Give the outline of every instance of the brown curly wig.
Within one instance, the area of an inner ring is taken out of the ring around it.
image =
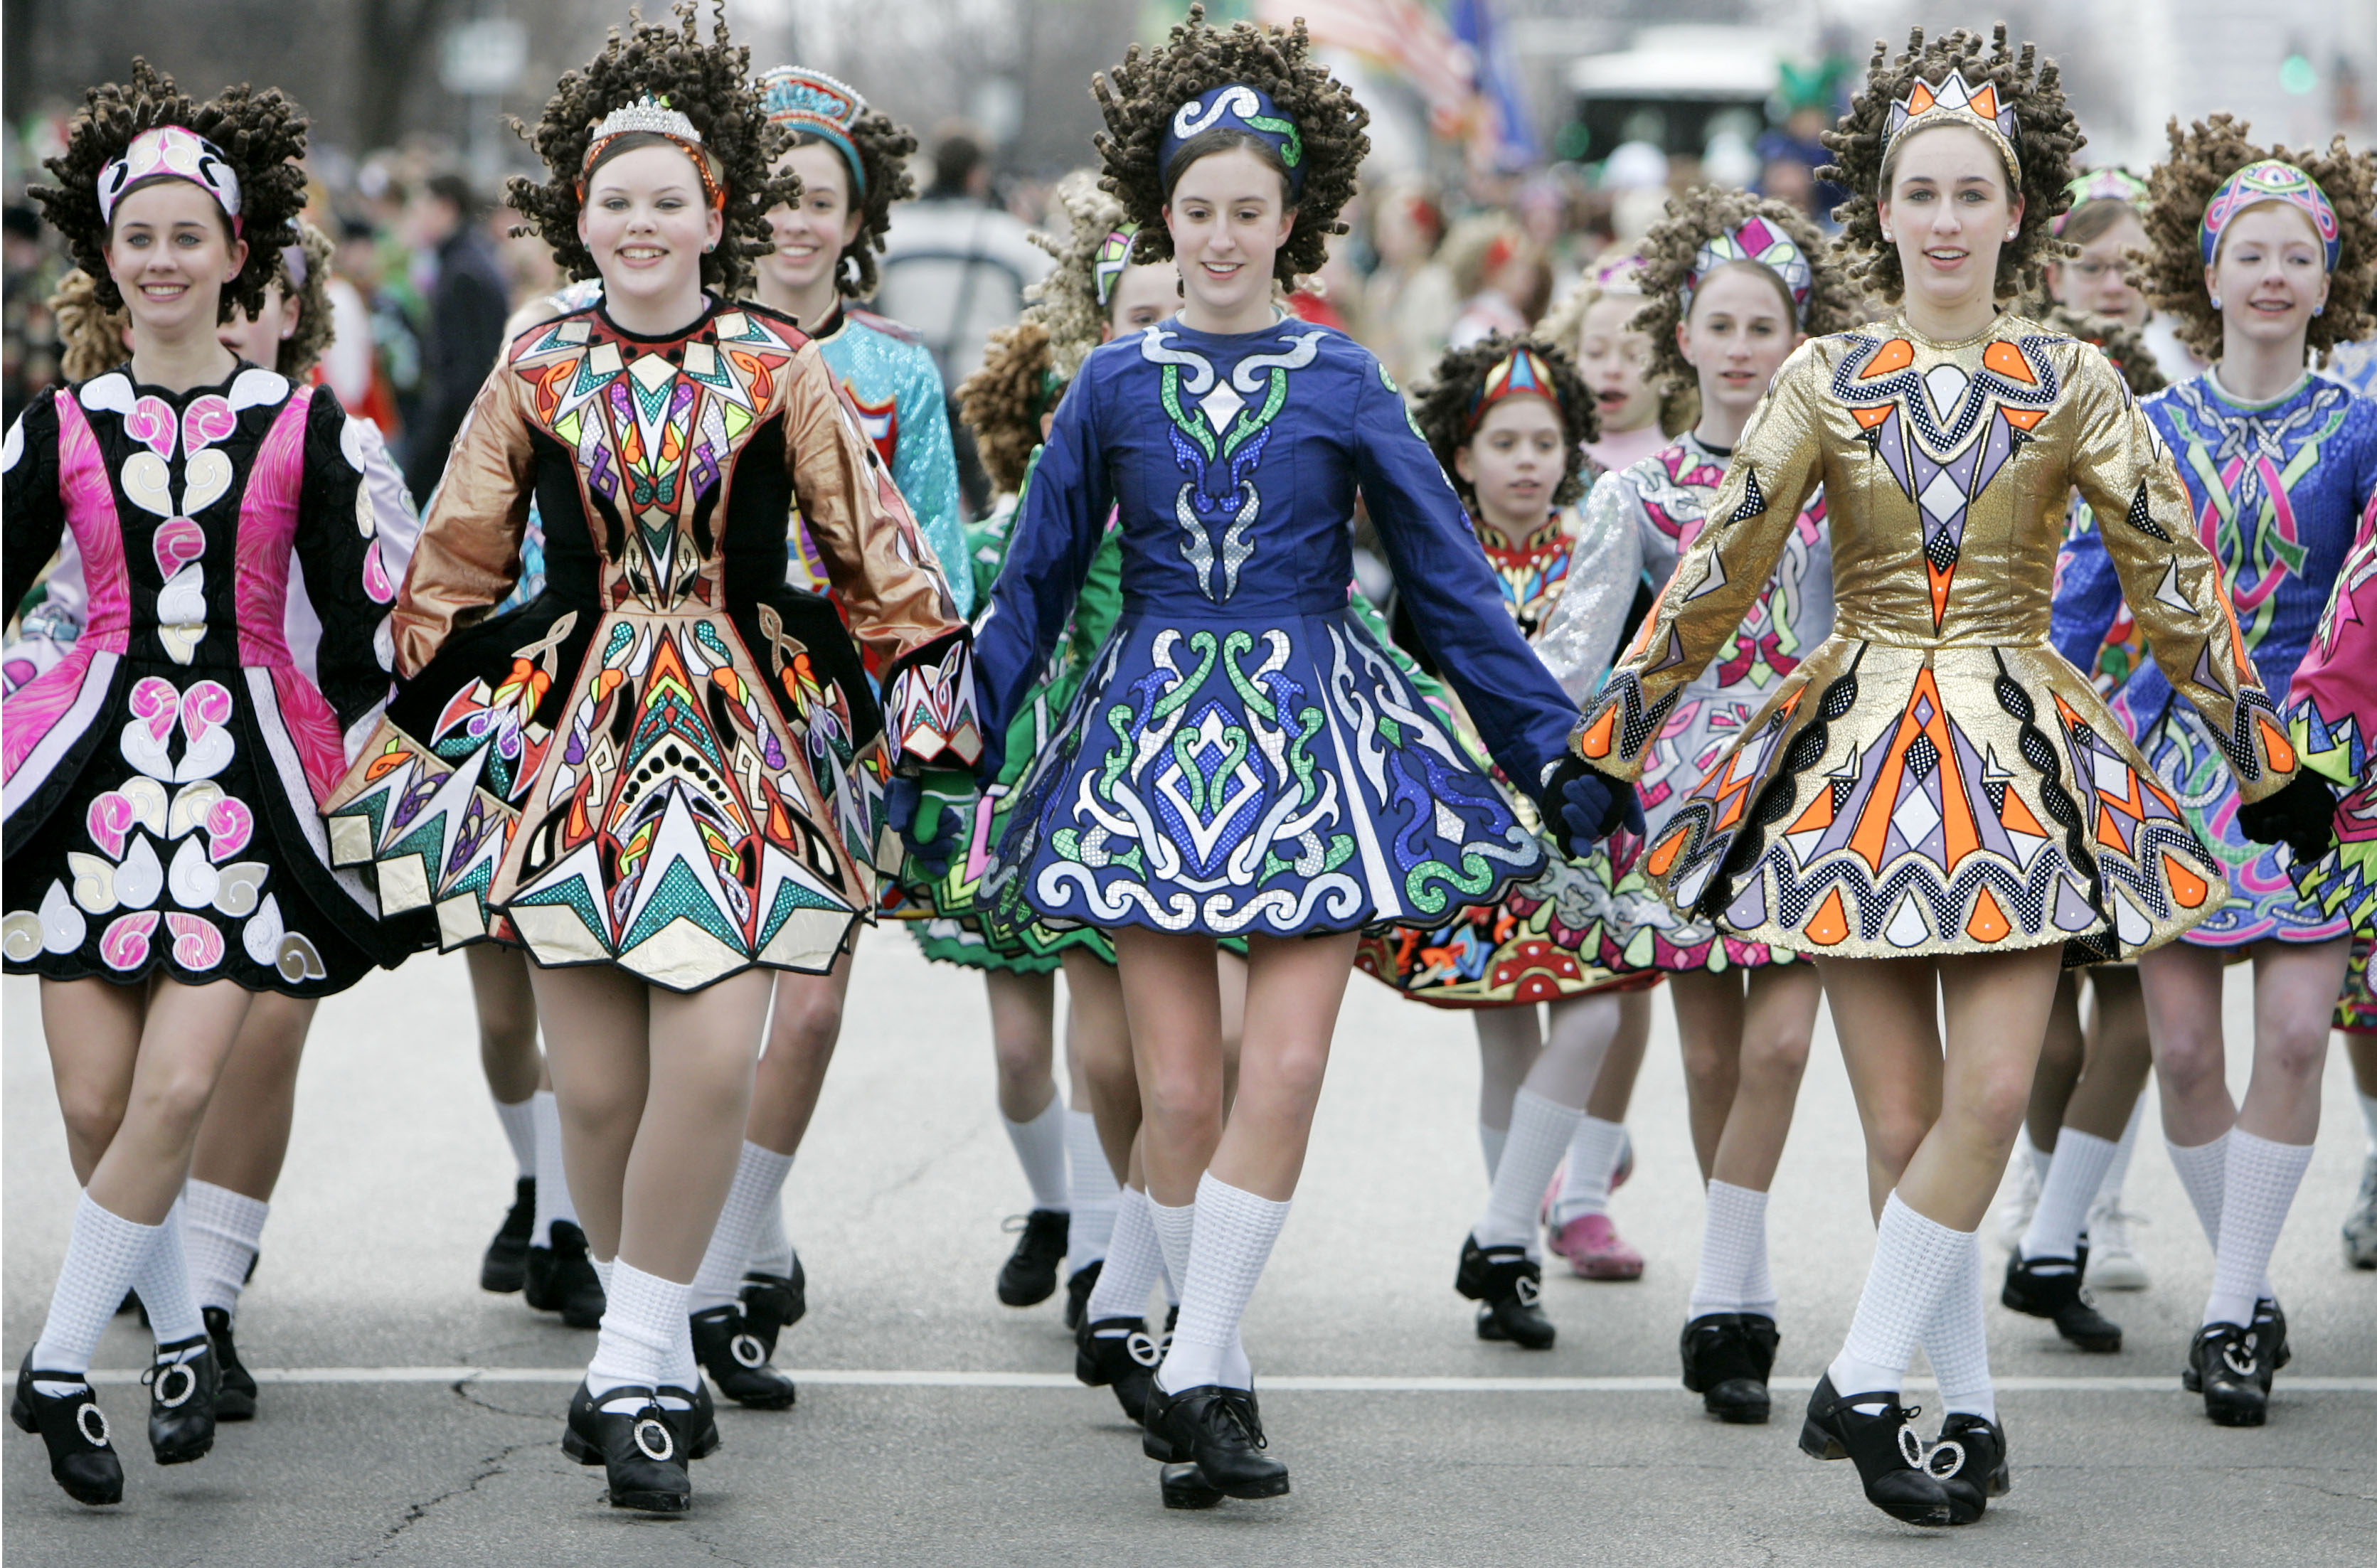
[[[2132,395],[2143,398],[2169,386],[2140,331],[2115,318],[2083,311],[2055,302],[2032,314],[2042,325],[2097,347],[2123,377]]]
[[[1151,53],[1133,43],[1121,65],[1093,80],[1106,128],[1093,138],[1104,163],[1103,187],[1119,199],[1128,216],[1141,225],[1134,256],[1145,262],[1171,257],[1172,240],[1163,217],[1170,191],[1161,165],[1162,142],[1178,107],[1217,86],[1242,82],[1263,91],[1300,132],[1305,174],[1292,231],[1274,259],[1274,278],[1292,289],[1297,278],[1321,270],[1329,237],[1349,232],[1337,216],[1355,192],[1358,168],[1368,150],[1368,111],[1310,54],[1306,24],[1299,17],[1289,30],[1239,21],[1224,30],[1207,26],[1201,3],[1172,29],[1166,43]]]
[[[1008,493],[1020,489],[1033,452],[1042,444],[1041,417],[1054,405],[1055,375],[1050,333],[1044,324],[1028,318],[1012,327],[995,330],[990,336],[983,365],[960,385],[956,394],[962,418],[974,434],[980,456],[997,491]]]
[[[868,109],[859,116],[847,133],[860,158],[865,193],[859,199],[860,226],[853,242],[842,250],[837,263],[836,285],[842,297],[863,301],[872,298],[879,282],[876,256],[885,250],[892,204],[914,197],[917,189],[907,164],[919,144],[914,133],[878,111]],[[841,160],[841,150],[816,135],[794,129],[790,145],[824,147]]]
[[[1818,177],[1848,186],[1853,195],[1833,215],[1844,225],[1839,240],[1845,248],[1864,254],[1852,273],[1867,291],[1893,305],[1904,296],[1905,276],[1895,246],[1882,238],[1878,208],[1892,160],[1884,137],[1893,100],[1908,96],[1917,79],[1936,85],[1959,69],[1969,85],[1995,84],[2001,102],[2014,111],[2024,215],[2017,238],[2001,249],[1994,289],[2001,300],[2037,292],[2042,263],[2071,254],[2052,232],[2052,220],[2070,205],[2066,186],[2073,175],[2072,154],[2084,142],[2065,100],[2056,62],[2037,60],[2036,45],[2025,42],[2017,52],[2008,49],[2006,27],[2001,22],[1989,40],[1961,29],[1928,44],[1922,28],[1911,29],[1907,51],[1891,59],[1885,41],[1876,41],[1865,85],[1836,128],[1821,136],[1836,162],[1818,171]]]
[[[1813,280],[1802,329],[1810,338],[1841,331],[1858,324],[1862,301],[1845,282],[1832,257],[1830,244],[1798,208],[1736,189],[1703,184],[1668,201],[1666,217],[1648,231],[1638,248],[1642,261],[1640,280],[1649,303],[1629,324],[1650,338],[1653,356],[1651,374],[1664,387],[1697,386],[1697,374],[1680,352],[1677,330],[1683,318],[1683,286],[1702,245],[1757,217],[1786,234],[1809,262]],[[1778,276],[1761,266],[1789,311],[1797,308]]]
[[[90,89],[70,125],[66,148],[43,165],[60,183],[29,189],[50,222],[66,238],[75,261],[92,280],[94,298],[103,310],[123,309],[124,300],[105,264],[109,225],[101,213],[97,184],[106,164],[123,155],[138,134],[161,126],[178,125],[195,132],[219,148],[239,180],[242,234],[249,248],[245,263],[222,290],[218,320],[228,320],[234,306],[254,313],[279,265],[279,248],[297,242],[295,220],[305,200],[305,177],[297,160],[305,152],[307,122],[297,106],[273,89],[257,95],[245,85],[228,87],[214,100],[200,102],[177,90],[171,77],[136,57],[129,86],[109,82]]]
[[[700,260],[703,285],[725,298],[740,296],[751,287],[752,259],[774,248],[767,212],[798,198],[798,178],[770,172],[791,142],[786,131],[768,121],[749,69],[747,48],[732,43],[721,0],[709,43],[699,36],[700,0],[677,0],[677,29],[644,24],[639,11],[631,11],[627,36],[613,29],[603,51],[582,69],[565,73],[533,129],[513,118],[513,129],[532,142],[553,177],[543,184],[517,176],[508,184],[511,205],[528,220],[511,231],[515,235],[538,234],[551,246],[558,267],[574,279],[600,276],[592,257],[578,235],[579,184],[593,130],[605,115],[649,94],[662,99],[693,122],[725,194],[723,241]]]
[[[2198,235],[2202,216],[2221,182],[2248,163],[2272,157],[2294,164],[2316,181],[2337,214],[2341,244],[2324,311],[2308,323],[2308,347],[2314,353],[2369,336],[2377,326],[2369,310],[2372,274],[2377,271],[2377,232],[2372,232],[2372,183],[2377,183],[2377,155],[2351,152],[2340,136],[2324,150],[2258,147],[2246,138],[2251,125],[2222,113],[2182,130],[2175,118],[2168,124],[2169,155],[2149,172],[2150,203],[2144,216],[2148,235],[2147,267],[2141,287],[2157,309],[2172,315],[2180,339],[2206,361],[2218,359],[2223,342],[2221,314],[2210,303]]]
[[[1419,389],[1413,415],[1431,451],[1465,505],[1475,506],[1474,486],[1459,474],[1454,457],[1470,440],[1469,415],[1478,393],[1494,367],[1517,349],[1527,348],[1540,356],[1551,377],[1565,435],[1566,466],[1552,498],[1554,506],[1566,506],[1584,494],[1583,444],[1599,439],[1600,432],[1593,397],[1567,353],[1548,340],[1532,336],[1513,341],[1497,333],[1469,346],[1446,350],[1427,384]]]

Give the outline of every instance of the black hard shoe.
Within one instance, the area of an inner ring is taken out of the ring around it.
[[[2268,1393],[2260,1333],[2253,1329],[2222,1322],[2201,1329],[2191,1346],[2190,1359],[2208,1417],[2220,1426],[2258,1427],[2265,1423]]]
[[[2082,1285],[2084,1260],[2050,1258],[2025,1259],[2018,1249],[2010,1256],[2000,1301],[2011,1310],[2052,1321],[2061,1337],[2078,1348],[2091,1352],[2116,1353],[2121,1349],[2122,1329],[2096,1310],[2092,1296]]]
[[[1489,1310],[1501,1336],[1527,1349],[1547,1349],[1555,1344],[1557,1328],[1539,1308],[1541,1265],[1528,1257],[1524,1246],[1511,1244],[1482,1249],[1473,1234],[1464,1239],[1454,1286],[1461,1295],[1482,1302]],[[1481,1322],[1480,1337],[1486,1337]]]
[[[1869,1502],[1898,1520],[1922,1526],[1945,1526],[1953,1522],[1949,1496],[1941,1481],[1924,1468],[1925,1451],[1911,1424],[1920,1408],[1901,1406],[1896,1391],[1875,1391],[1845,1397],[1837,1394],[1827,1372],[1811,1395],[1798,1443],[1803,1452],[1822,1460],[1854,1459]],[[1871,1413],[1857,1407],[1879,1407]]]
[[[1144,1423],[1146,1400],[1163,1357],[1142,1317],[1117,1317],[1088,1322],[1076,1331],[1076,1378],[1087,1386],[1111,1386],[1125,1415],[1135,1423]]]
[[[758,1339],[771,1359],[781,1332],[804,1318],[806,1310],[805,1270],[796,1253],[793,1259],[789,1277],[758,1271],[746,1272],[739,1293],[747,1330]]]
[[[795,1403],[797,1390],[792,1379],[769,1364],[767,1349],[747,1326],[741,1306],[730,1302],[691,1315],[690,1322],[694,1352],[700,1366],[725,1396],[748,1408],[784,1409]]]
[[[1165,1463],[1194,1463],[1210,1485],[1228,1498],[1257,1499],[1285,1495],[1290,1489],[1287,1467],[1266,1455],[1267,1442],[1260,1421],[1259,1408],[1250,1390],[1214,1384],[1200,1385],[1169,1395],[1151,1383],[1142,1445],[1147,1456]]]
[[[723,1446],[723,1439],[716,1420],[715,1405],[704,1382],[697,1375],[690,1389],[676,1385],[661,1385],[657,1390],[658,1402],[675,1425],[688,1460],[700,1460],[709,1457]]]
[[[123,1497],[123,1473],[120,1459],[111,1443],[107,1420],[84,1374],[35,1371],[30,1348],[25,1358],[10,1409],[11,1420],[21,1431],[39,1433],[46,1443],[54,1480],[77,1502],[94,1506],[118,1503]],[[68,1385],[68,1392],[53,1396],[34,1386],[39,1382]]]
[[[523,1277],[523,1299],[532,1309],[558,1313],[568,1326],[583,1329],[597,1329],[606,1303],[599,1275],[595,1272],[582,1229],[572,1221],[555,1219],[548,1228],[550,1246],[527,1248]]]
[[[1020,1231],[1019,1240],[998,1276],[997,1290],[999,1301],[1012,1307],[1031,1307],[1047,1300],[1056,1291],[1058,1265],[1067,1250],[1070,1215],[1064,1210],[1035,1209],[1020,1219],[1011,1218],[1007,1223],[1009,1231]]]
[[[1064,1313],[1066,1325],[1069,1330],[1078,1331],[1086,1314],[1087,1303],[1102,1273],[1104,1259],[1099,1259],[1074,1272],[1067,1280],[1067,1301]]]
[[[532,1176],[518,1178],[515,1200],[483,1256],[480,1288],[490,1292],[510,1293],[521,1290],[525,1280],[526,1262],[533,1229],[536,1182]]]
[[[691,1491],[685,1444],[676,1423],[661,1405],[655,1389],[616,1388],[599,1406],[582,1381],[570,1404],[562,1447],[565,1455],[581,1465],[605,1467],[610,1505],[646,1513],[679,1514],[689,1510]]]
[[[202,1309],[202,1319],[221,1372],[221,1387],[214,1405],[216,1420],[236,1422],[255,1420],[257,1412],[257,1384],[239,1359],[234,1340],[232,1316],[225,1309],[211,1306]]]
[[[1702,1394],[1705,1412],[1729,1424],[1766,1424],[1772,1411],[1768,1384],[1779,1336],[1772,1318],[1757,1313],[1709,1313],[1687,1323],[1681,1336],[1682,1381],[1686,1389]]]
[[[2012,1490],[2006,1442],[2002,1427],[1974,1413],[1953,1411],[1944,1418],[1940,1437],[1926,1452],[1925,1469],[1941,1483],[1949,1497],[1951,1525],[1963,1526],[1979,1521],[1990,1499],[2005,1496]]]
[[[141,1378],[151,1389],[149,1434],[155,1462],[162,1467],[194,1462],[209,1453],[217,1430],[215,1404],[221,1386],[221,1369],[208,1336],[204,1334],[156,1348],[154,1361]]]
[[[2271,1388],[2275,1372],[2284,1368],[2292,1360],[2286,1316],[2278,1302],[2273,1298],[2260,1298],[2255,1304],[2252,1328],[2259,1336],[2260,1380],[2265,1393]],[[2192,1358],[2182,1372],[2182,1385],[2187,1392],[2198,1394],[2203,1392],[2200,1370]]]
[[[1477,1306],[1475,1325],[1475,1336],[1479,1340],[1487,1342],[1507,1343],[1510,1337],[1503,1330],[1490,1305],[1481,1301]]]
[[[1178,1510],[1205,1510],[1217,1506],[1227,1495],[1211,1483],[1194,1462],[1164,1465],[1160,1470],[1162,1501],[1165,1508]]]

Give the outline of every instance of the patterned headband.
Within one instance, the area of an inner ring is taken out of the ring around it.
[[[1173,176],[1175,161],[1185,145],[1202,133],[1218,128],[1244,131],[1272,148],[1285,171],[1291,202],[1301,196],[1306,171],[1300,131],[1294,122],[1283,116],[1268,95],[1248,85],[1235,83],[1213,88],[1178,108],[1168,125],[1159,149],[1159,169],[1166,182]]]
[[[646,94],[635,101],[612,111],[596,126],[582,161],[576,192],[581,204],[585,200],[587,181],[605,148],[622,136],[641,133],[658,136],[680,147],[694,165],[711,208],[723,210],[727,197],[712,171],[699,131],[687,116],[669,106],[666,98]]]
[[[1102,310],[1108,306],[1116,284],[1131,262],[1132,246],[1140,227],[1134,222],[1126,222],[1106,235],[1101,243],[1093,259],[1092,269],[1096,303]]]
[[[2022,167],[2017,154],[2018,121],[2012,108],[2001,101],[1996,83],[1987,83],[1976,90],[1965,82],[1959,67],[1936,86],[1917,78],[1906,98],[1893,101],[1883,138],[1885,148],[1922,124],[1949,120],[1979,130],[1999,151],[2013,180],[2019,184]]]
[[[2336,213],[2322,187],[2301,168],[2276,159],[2264,159],[2241,167],[2224,181],[2208,202],[2199,226],[2199,246],[2205,267],[2213,264],[2222,232],[2247,208],[2274,201],[2290,206],[2307,215],[2323,245],[2325,271],[2335,272],[2340,257],[2340,230]]]
[[[143,131],[133,139],[123,155],[104,165],[96,185],[102,223],[112,222],[112,213],[124,194],[136,182],[159,176],[184,179],[203,187],[232,220],[235,234],[242,230],[242,196],[238,176],[220,148],[189,128],[170,125]]]
[[[1718,268],[1733,263],[1750,262],[1765,267],[1783,283],[1791,299],[1798,324],[1804,329],[1813,286],[1812,267],[1807,255],[1786,232],[1762,217],[1754,216],[1738,227],[1714,236],[1700,246],[1679,289],[1679,313],[1689,320],[1693,294],[1704,279]]]
[[[2060,237],[2070,217],[2084,206],[2100,201],[2119,201],[2143,214],[2148,206],[2149,187],[2145,181],[2120,167],[2108,167],[2085,172],[2068,182],[2063,190],[2070,201],[2066,210],[2050,220],[2050,232]]]
[[[866,109],[866,101],[849,86],[822,73],[794,66],[778,66],[761,77],[765,113],[770,121],[824,141],[840,152],[851,168],[856,195],[863,198],[867,191],[864,164],[854,139],[854,126]]]
[[[1547,399],[1565,417],[1565,408],[1548,367],[1536,350],[1523,344],[1514,348],[1489,369],[1473,398],[1463,424],[1464,436],[1474,434],[1497,403],[1511,397],[1535,396]]]

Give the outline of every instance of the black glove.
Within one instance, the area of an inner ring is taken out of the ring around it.
[[[2273,795],[2239,806],[2238,826],[2247,837],[2264,844],[2285,843],[2292,849],[2297,866],[2307,868],[2323,858],[2333,846],[2335,796],[2327,779],[2307,769],[2298,772],[2289,783]]]
[[[1632,785],[1597,770],[1581,757],[1571,754],[1563,758],[1546,781],[1536,801],[1546,826],[1559,838],[1571,857],[1582,857],[1620,827],[1640,835],[1644,830],[1644,819]]]

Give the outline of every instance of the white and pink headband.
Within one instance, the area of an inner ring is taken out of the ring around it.
[[[124,194],[137,182],[159,176],[185,179],[204,188],[233,221],[234,232],[240,230],[242,199],[238,177],[221,149],[189,128],[167,125],[137,134],[122,156],[106,163],[97,182],[97,195],[103,223],[112,221],[112,213]]]

